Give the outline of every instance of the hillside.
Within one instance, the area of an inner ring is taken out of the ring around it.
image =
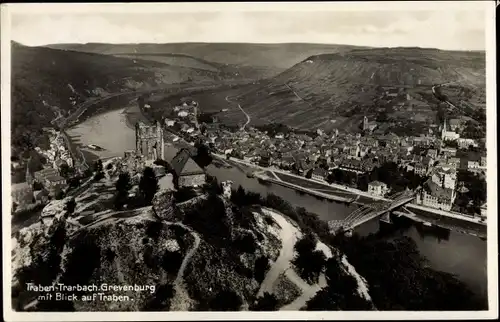
[[[399,238],[387,241],[382,234],[348,237],[343,234],[331,235],[327,223],[303,208],[295,208],[282,199],[272,194],[265,196],[245,191],[241,188],[231,191],[230,182],[220,184],[213,177],[199,190],[182,189],[174,191],[164,186],[153,196],[152,205],[145,204],[141,193],[137,194],[138,181],[132,180],[126,209],[115,210],[118,193],[115,186],[120,171],[119,158],[103,161],[103,174],[84,183],[65,199],[52,201],[41,211],[40,220],[12,233],[12,306],[17,311],[226,311],[250,310],[261,311],[286,310],[483,310],[487,305],[454,276],[430,269],[411,238]],[[65,300],[37,298],[47,292],[27,288],[28,283],[45,286],[60,283],[68,286],[97,285],[95,290],[58,290],[65,296],[74,295],[78,297]],[[122,296],[121,301],[102,297],[99,293],[106,296]],[[129,285],[138,285],[138,289],[123,289]]]
[[[476,52],[450,52],[431,49],[409,48],[378,48],[372,49],[353,50],[346,53],[313,55],[307,58],[278,75],[259,85],[236,91],[230,96],[231,100],[240,103],[242,107],[252,118],[254,122],[264,120],[269,122],[278,121],[291,126],[303,129],[342,127],[346,128],[361,120],[363,114],[375,119],[381,111],[393,116],[394,120],[409,118],[425,124],[436,122],[437,105],[439,101],[432,95],[431,85],[452,82],[457,86],[468,89],[479,89],[469,92],[484,95],[485,79],[485,60],[484,53]],[[225,116],[229,119],[238,113],[238,109]],[[398,94],[392,98],[387,93],[394,89]],[[410,113],[397,113],[405,111]]]
[[[48,45],[52,48],[63,49],[112,55],[139,55],[143,57],[148,54],[148,59],[158,59],[158,56],[164,56],[168,54],[186,55],[214,63],[225,65],[231,65],[235,68],[260,70],[260,78],[274,76],[278,73],[292,66],[307,57],[313,55],[328,53],[344,52],[358,47],[346,45],[313,44],[301,43],[266,44],[250,43],[180,43],[158,44],[111,44],[89,43],[87,44],[64,44]]]
[[[271,310],[283,308],[298,310],[329,282],[321,271],[324,261],[318,268],[316,281],[305,282],[299,269],[286,269],[292,264],[302,232],[297,223],[274,209],[236,205],[228,195],[213,190],[221,186],[209,184],[195,197],[167,189],[159,191],[154,197],[152,206],[140,206],[134,209],[117,211],[109,207],[117,174],[115,166],[107,167],[110,162],[105,165],[105,178],[88,184],[75,196],[53,201],[41,212],[42,221],[22,229],[13,236],[13,306],[15,310],[70,311],[110,311],[249,310],[257,310],[266,294],[272,294],[276,302]],[[67,285],[141,285],[142,290],[100,290],[107,295],[128,296],[134,300],[118,301],[105,301],[98,298],[86,302],[83,298],[99,292],[61,292],[66,295],[77,294],[79,299],[67,301],[35,300],[39,292],[26,289],[29,282],[39,285],[50,285],[55,282]],[[312,241],[322,258],[339,263],[335,274],[355,283],[345,290],[346,299],[354,299],[366,308],[372,308],[365,281],[348,262],[333,249],[318,241]],[[74,197],[75,207],[71,212],[68,205]]]
[[[199,66],[183,66],[141,59],[133,59],[88,53],[52,49],[41,47],[28,47],[12,42],[12,113],[11,118],[13,133],[13,146],[23,148],[34,144],[41,128],[50,125],[51,121],[59,117],[64,117],[76,110],[79,104],[93,98],[104,97],[109,94],[161,87],[170,84],[184,83],[200,85],[228,80],[235,80],[242,81],[242,76],[204,69]]]

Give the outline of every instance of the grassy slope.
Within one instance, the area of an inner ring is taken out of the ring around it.
[[[406,85],[414,88],[418,85],[426,94],[430,93],[430,87],[435,84],[453,81],[465,87],[481,88],[485,85],[484,53],[447,52],[429,49],[403,48],[356,50],[342,54],[329,54],[312,56],[273,78],[263,85],[255,86],[244,94],[235,93],[240,104],[253,118],[271,121],[280,120],[286,124],[302,128],[313,128],[327,125],[329,119],[337,118],[358,104],[362,108],[354,114],[359,116],[372,112],[375,98],[381,96],[377,91],[377,86],[397,86]],[[421,98],[425,103],[434,102],[433,98]],[[434,113],[430,105],[428,113]]]
[[[192,56],[199,61],[203,60],[236,68],[245,73],[250,73],[249,68],[261,77],[273,76],[309,56],[318,54],[344,52],[358,47],[343,45],[311,44],[288,43],[280,44],[222,43],[182,43],[160,44],[108,44],[90,43],[88,44],[68,44],[48,45],[53,48],[69,49],[79,51],[115,55],[119,54],[149,55],[148,59],[159,59],[158,55],[164,56],[171,54]]]
[[[26,140],[33,141],[41,127],[50,125],[50,121],[57,117],[60,113],[64,116],[75,110],[78,104],[91,98],[100,96],[110,93],[161,86],[162,85],[189,81],[195,84],[213,83],[217,81],[237,79],[241,81],[241,77],[237,75],[223,74],[194,66],[190,67],[173,65],[149,60],[123,58],[97,54],[58,50],[41,47],[27,47],[13,42],[12,47],[12,118],[13,140],[14,146],[22,147],[26,145]]]

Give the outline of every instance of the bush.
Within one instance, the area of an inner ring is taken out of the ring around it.
[[[74,247],[71,253],[67,255],[67,263],[66,268],[61,279],[61,283],[68,285],[83,285],[88,284],[94,272],[100,268],[101,264],[101,255],[100,257],[101,248],[95,242],[92,236],[90,236],[85,232],[74,239],[72,243]]]
[[[156,289],[155,293],[154,293],[152,298],[145,304],[142,310],[147,311],[168,311],[169,309],[170,300],[175,296],[175,290],[172,284],[165,284],[163,285],[159,285]]]
[[[262,296],[258,298],[254,304],[250,306],[250,310],[253,311],[276,311],[278,308],[278,301],[275,295],[267,292],[265,292]]]
[[[76,202],[74,198],[71,198],[66,204],[65,206],[66,210],[66,215],[68,216],[74,213],[74,211],[76,207]]]
[[[231,225],[228,218],[227,219],[225,204],[217,195],[209,195],[207,199],[193,205],[192,209],[186,209],[185,212],[184,223],[202,234],[206,240],[214,245],[222,247],[227,247],[226,243],[231,234]]]
[[[93,178],[94,181],[98,181],[102,180],[105,176],[103,172],[101,170],[100,172],[96,172]]]
[[[139,183],[139,189],[141,192],[147,205],[150,205],[155,194],[159,189],[158,179],[157,179],[153,169],[149,167],[146,167],[143,172],[142,176]]]
[[[172,252],[166,250],[163,255],[161,263],[161,267],[168,273],[172,274],[176,274],[178,271],[182,263],[183,257],[182,253],[180,251]]]
[[[317,282],[319,275],[323,269],[326,262],[326,257],[322,250],[315,250],[316,244],[314,237],[309,233],[296,243],[294,247],[297,254],[294,259],[293,262],[299,271],[299,273],[304,280],[311,282]]]
[[[217,293],[215,297],[212,298],[209,302],[209,306],[212,311],[239,311],[241,306],[243,302],[239,295],[235,292],[231,290],[224,290]]]
[[[157,221],[149,221],[147,224],[146,231],[146,235],[155,241],[158,239],[163,228],[163,224],[161,222]]]
[[[249,233],[240,233],[240,235],[236,237],[233,243],[234,247],[238,250],[244,253],[254,253],[256,250],[256,243],[253,236]]]
[[[191,199],[197,196],[197,194],[192,188],[188,187],[182,187],[180,188],[174,192],[174,197],[177,203],[180,203]]]
[[[270,267],[269,259],[265,256],[261,256],[256,259],[254,266],[254,277],[258,283],[262,283],[268,270]]]

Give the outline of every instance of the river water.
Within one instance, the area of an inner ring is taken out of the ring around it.
[[[477,294],[487,297],[487,252],[486,241],[476,237],[448,230],[439,232],[424,230],[421,224],[415,223],[406,228],[391,232],[387,238],[392,238],[403,235],[410,237],[415,241],[422,255],[427,258],[434,269],[454,274],[471,288]],[[102,158],[122,156],[125,150],[135,149],[135,134],[133,128],[127,121],[127,115],[124,109],[106,112],[91,118],[67,131],[73,142],[85,145],[93,143],[105,149],[105,151],[91,151]],[[237,168],[220,168],[210,165],[207,170],[209,174],[218,178],[219,182],[226,180],[232,180],[234,188],[240,185],[245,189],[265,195],[269,193],[276,194],[293,205],[303,207],[309,211],[317,214],[322,220],[343,219],[357,206],[350,206],[340,203],[319,200],[311,196],[297,193],[293,190],[277,185],[262,185],[255,179],[247,177],[244,171]],[[359,227],[358,232],[364,234],[378,231],[380,227],[379,221],[375,219]]]

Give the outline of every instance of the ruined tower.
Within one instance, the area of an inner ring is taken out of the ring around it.
[[[136,154],[144,156],[147,162],[153,162],[158,159],[164,159],[164,140],[163,129],[159,121],[154,124],[149,125],[139,121],[136,125]]]

